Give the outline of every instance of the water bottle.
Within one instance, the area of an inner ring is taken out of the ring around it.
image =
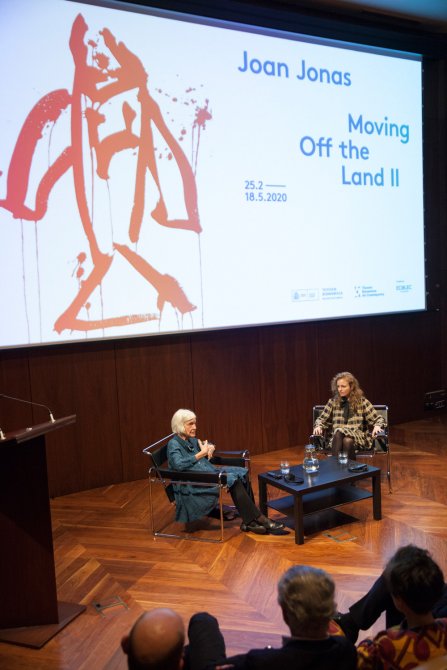
[[[303,468],[306,473],[311,474],[318,472],[319,468],[319,461],[316,455],[315,446],[310,444],[305,446],[303,465]]]

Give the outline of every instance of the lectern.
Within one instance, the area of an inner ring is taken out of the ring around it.
[[[46,457],[45,435],[75,422],[74,415],[5,434],[5,439],[0,440],[0,533],[1,543],[0,592],[1,596],[0,619],[0,641],[35,647],[40,647],[86,608],[80,605],[58,602],[57,597]]]

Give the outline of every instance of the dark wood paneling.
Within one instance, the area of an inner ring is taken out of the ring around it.
[[[193,405],[193,380],[190,351],[190,338],[186,336],[118,342],[116,346],[116,363],[119,394],[119,406],[123,467],[123,481],[141,478],[147,474],[148,460],[141,452],[144,447],[171,432],[170,423],[173,414],[179,407],[189,407]]]
[[[428,302],[440,310],[442,331],[441,342],[440,363],[444,385],[447,378],[447,262],[447,191],[446,187],[447,173],[447,119],[446,115],[447,97],[447,60],[425,62],[425,70],[428,75],[431,95],[426,97],[425,108],[430,121],[425,124],[424,141],[427,148],[424,170],[429,197],[426,201],[426,241],[427,273],[429,282]],[[436,272],[439,265],[440,271]]]
[[[0,359],[0,392],[13,397],[30,401],[31,397],[27,350],[10,350],[1,352]],[[4,432],[31,425],[33,416],[31,406],[26,404],[3,398],[0,398],[0,426]],[[47,417],[41,418],[43,422]]]
[[[194,386],[194,408],[199,418],[198,433],[200,437],[212,440],[219,449],[249,449],[253,453],[261,453],[266,450],[262,434],[262,418],[260,398],[260,367],[258,329],[233,330],[198,334],[191,338],[192,359]]]
[[[424,104],[424,113],[426,120],[424,127],[424,171],[425,193],[425,223],[427,291],[427,304],[431,307],[439,310],[439,321],[437,334],[440,339],[440,351],[435,350],[437,372],[440,372],[441,382],[440,387],[446,386],[447,374],[447,253],[447,191],[446,187],[447,173],[447,120],[445,111],[447,100],[447,60],[427,59],[424,64],[425,91]]]
[[[397,423],[424,416],[424,393],[442,388],[441,351],[442,345],[441,328],[441,317],[439,312],[427,312],[416,314],[408,314],[371,320],[373,339],[371,350],[371,361],[374,372],[373,401],[388,404],[391,408],[391,421]],[[383,401],[378,396],[381,388]]]
[[[407,421],[424,415],[424,393],[442,387],[440,352],[442,347],[440,313],[433,311],[429,312],[364,318],[321,323],[318,328],[319,346],[318,361],[320,384],[324,383],[321,375],[326,376],[326,388],[322,396],[322,403],[330,396],[329,381],[335,373],[345,370],[352,372],[358,379],[366,395],[371,402],[388,404],[391,408],[391,418],[393,422]]]
[[[331,395],[330,382],[334,375],[340,372],[349,371],[358,379],[367,396],[371,396],[371,384],[373,376],[373,370],[370,357],[372,343],[371,328],[372,318],[358,318],[319,322],[317,330],[318,346],[318,365],[317,372],[320,396],[318,403],[325,403]]]
[[[261,395],[264,441],[267,451],[286,448],[307,442],[311,429],[311,408],[319,399],[316,373],[318,366],[316,331],[317,324],[304,324],[260,329],[260,351]]]
[[[21,442],[12,439],[6,446],[0,445],[2,464],[0,475],[0,535],[4,540],[0,578],[2,605],[0,616],[0,628],[37,625],[56,623],[58,615],[55,571],[54,566],[50,508],[48,497],[48,486],[44,434],[33,438],[31,430],[29,439]]]
[[[52,496],[145,477],[148,464],[141,451],[144,446],[170,432],[170,417],[179,406],[190,407],[199,414],[199,436],[212,438],[220,448],[248,448],[254,454],[305,444],[311,429],[311,409],[313,404],[326,401],[330,394],[330,379],[336,372],[347,369],[356,374],[370,401],[389,404],[393,423],[424,417],[423,400],[425,392],[442,387],[444,378],[440,361],[445,344],[441,332],[443,315],[437,312],[300,324],[102,343],[93,343],[1,352],[0,373],[4,392],[48,405],[56,417],[77,414],[77,424],[49,437],[47,444],[50,491]],[[6,429],[46,420],[46,410],[8,401],[8,413],[1,416]],[[1,401],[4,413],[7,401]]]
[[[55,418],[76,413],[76,424],[48,437],[47,444],[49,487],[51,496],[122,481],[122,469],[115,364],[114,343],[108,342],[38,349],[31,350],[29,354],[30,373],[33,398],[51,407]]]

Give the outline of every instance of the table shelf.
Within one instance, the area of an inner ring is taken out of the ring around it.
[[[302,497],[303,501],[303,516],[366,499],[371,498],[373,494],[369,491],[351,486],[349,487],[333,487],[318,491],[307,493]],[[286,515],[293,514],[294,498],[293,494],[285,497],[267,501],[267,506]]]

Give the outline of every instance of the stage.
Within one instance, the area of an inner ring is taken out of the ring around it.
[[[356,519],[342,526],[307,534],[303,545],[296,545],[293,533],[286,536],[259,536],[240,532],[238,520],[226,523],[226,541],[220,545],[152,537],[149,528],[148,485],[146,480],[110,486],[56,498],[51,503],[58,599],[84,604],[87,610],[39,650],[0,643],[0,665],[7,670],[34,668],[74,670],[95,668],[126,669],[126,660],[119,647],[121,638],[142,611],[157,606],[174,607],[186,620],[194,611],[207,610],[219,618],[230,655],[256,647],[281,644],[281,636],[287,632],[276,602],[276,583],[282,572],[295,563],[313,564],[326,570],[334,577],[337,587],[338,610],[343,611],[370,587],[389,557],[398,546],[412,542],[430,550],[443,569],[447,571],[446,535],[447,531],[447,414],[443,412],[423,420],[391,427],[390,435],[393,494],[389,494],[384,472],[385,458],[376,456],[372,464],[382,468],[382,520],[374,520],[371,503],[364,499],[342,509]],[[302,461],[304,444],[296,448],[255,456],[252,461],[252,479],[257,494],[257,474],[277,467],[284,456],[294,465]],[[169,512],[160,486],[160,504]],[[196,533],[209,533],[214,521],[210,521],[208,527]],[[379,620],[371,632],[382,627]]]

